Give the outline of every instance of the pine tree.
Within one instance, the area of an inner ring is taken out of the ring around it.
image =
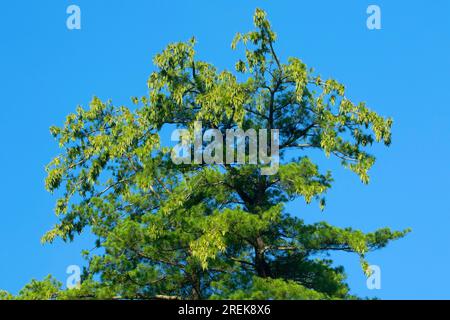
[[[63,151],[47,167],[46,189],[63,193],[56,206],[59,223],[42,238],[50,244],[56,237],[68,242],[87,229],[96,237],[95,250],[83,252],[88,262],[79,289],[64,290],[53,278],[29,284],[16,298],[59,299],[84,298],[133,299],[351,299],[343,268],[334,266],[331,260],[322,258],[321,252],[340,251],[355,253],[360,257],[363,271],[369,273],[366,253],[385,247],[390,241],[403,237],[408,231],[392,231],[388,228],[366,233],[348,228],[339,228],[326,223],[305,224],[297,212],[287,212],[285,204],[301,196],[307,203],[316,202],[324,208],[325,196],[333,181],[331,172],[322,172],[307,154],[313,150],[322,150],[327,157],[337,160],[360,177],[363,183],[369,183],[368,172],[376,160],[367,150],[375,142],[390,144],[392,120],[378,115],[363,103],[355,104],[346,97],[344,85],[332,79],[321,79],[298,58],[280,59],[275,50],[276,37],[264,11],[257,9],[254,16],[255,30],[235,37],[231,48],[243,48],[245,53],[235,66],[235,72],[218,70],[211,64],[195,59],[195,40],[171,44],[153,59],[157,69],[148,79],[149,95],[132,99],[133,107],[117,106],[94,97],[88,109],[78,108],[74,114],[70,114],[62,127],[52,127],[51,131]],[[279,129],[280,166],[277,174],[261,175],[262,164],[232,164],[173,164],[169,149],[159,139],[163,128],[184,128],[193,132],[195,121],[201,121],[205,128],[217,128],[224,134],[230,129]],[[1,293],[2,298],[14,298],[6,293]],[[289,158],[288,153],[298,157]]]

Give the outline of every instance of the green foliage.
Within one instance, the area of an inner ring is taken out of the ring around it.
[[[245,300],[319,300],[330,299],[326,295],[316,291],[307,288],[297,282],[289,280],[265,278],[254,277],[248,286],[229,293],[228,295],[214,296],[211,298],[220,299]]]
[[[301,196],[308,204],[315,199],[324,210],[325,196],[333,181],[331,172],[321,173],[317,165],[305,155],[308,150],[321,149],[327,157],[336,157],[346,167],[356,173],[365,184],[369,182],[369,170],[376,160],[367,150],[375,141],[390,145],[392,120],[384,118],[360,103],[355,104],[346,97],[344,86],[333,79],[323,80],[297,58],[290,58],[284,63],[273,50],[276,38],[264,11],[257,9],[254,18],[255,31],[236,35],[231,48],[244,47],[244,54],[235,66],[238,76],[229,71],[218,71],[213,65],[195,58],[195,40],[171,44],[153,59],[157,69],[150,76],[148,82],[149,94],[141,98],[132,97],[133,108],[118,107],[94,97],[88,109],[79,108],[68,116],[63,126],[50,129],[63,151],[47,167],[46,189],[63,193],[54,208],[60,222],[42,237],[43,242],[52,242],[56,237],[69,242],[87,228],[96,236],[95,250],[84,252],[88,264],[79,289],[62,290],[60,284],[49,278],[41,282],[33,281],[22,290],[17,298],[32,299],[132,299],[177,298],[204,299],[208,298],[277,299],[351,299],[343,268],[332,266],[332,261],[318,257],[331,251],[343,251],[357,254],[361,259],[363,270],[367,272],[366,255],[405,235],[409,231],[397,232],[387,228],[366,234],[358,230],[337,228],[325,223],[307,224],[286,212],[283,204]],[[204,128],[216,128],[225,133],[227,129],[280,129],[281,164],[277,174],[270,176],[261,175],[261,165],[176,165],[171,162],[169,150],[160,145],[160,131],[165,126],[192,129],[195,121],[202,121]],[[287,159],[286,150],[296,150],[304,156],[294,159]],[[14,298],[3,291],[1,298]]]
[[[0,291],[0,300],[52,300],[58,298],[59,296],[62,285],[60,282],[50,276],[48,276],[42,281],[33,280],[22,289],[16,297],[4,291]]]

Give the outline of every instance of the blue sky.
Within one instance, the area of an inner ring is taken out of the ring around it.
[[[83,236],[71,244],[40,245],[40,236],[56,222],[52,209],[56,198],[44,190],[45,166],[58,152],[57,144],[49,134],[48,127],[62,123],[66,115],[78,105],[86,105],[94,95],[118,104],[129,104],[130,97],[145,95],[147,77],[153,69],[151,58],[170,42],[186,40],[194,34],[198,41],[197,51],[200,58],[216,64],[220,68],[232,69],[237,56],[229,47],[235,32],[249,30],[252,26],[252,15],[256,6],[265,9],[279,38],[276,47],[281,57],[298,56],[324,77],[332,76],[346,85],[348,98],[364,102],[380,113],[394,118],[393,143],[389,149],[379,146],[372,149],[378,158],[369,187],[361,184],[356,176],[338,165],[337,161],[321,161],[322,169],[334,169],[335,184],[328,194],[328,207],[322,214],[316,205],[308,207],[300,200],[289,205],[288,210],[310,222],[324,220],[340,226],[350,226],[367,231],[386,226],[397,229],[412,228],[413,232],[405,238],[368,257],[371,263],[379,265],[382,271],[382,290],[368,290],[357,257],[340,254],[334,257],[346,267],[352,292],[361,296],[376,296],[386,299],[450,299],[450,277],[447,272],[450,261],[450,205],[448,201],[450,174],[450,115],[448,86],[450,73],[450,4],[447,0],[387,1],[378,0],[256,1],[221,0],[217,1],[122,1],[118,0],[28,1],[5,1],[0,8],[0,47],[1,136],[0,165],[2,172],[0,187],[0,288],[15,292],[32,279],[52,274],[65,282],[68,265],[84,263],[79,254],[82,248],[93,247],[88,236]],[[369,31],[366,27],[366,8],[371,4],[380,5],[382,12],[382,30]],[[70,31],[66,27],[66,8],[71,4],[79,5],[82,13],[82,29]]]

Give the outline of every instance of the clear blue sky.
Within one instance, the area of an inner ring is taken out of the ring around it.
[[[417,1],[396,0],[300,1],[229,1],[124,1],[120,0],[26,1],[4,1],[0,7],[0,48],[1,136],[0,163],[1,173],[0,194],[0,288],[15,292],[34,277],[40,279],[51,273],[64,282],[67,265],[82,264],[80,252],[83,247],[92,248],[87,236],[81,237],[72,244],[40,245],[40,237],[56,220],[52,211],[56,199],[44,190],[44,167],[58,151],[56,143],[49,134],[48,127],[62,123],[66,115],[79,104],[86,105],[94,94],[104,99],[111,98],[117,104],[128,103],[131,96],[145,95],[147,77],[152,70],[152,57],[168,43],[187,39],[193,35],[197,37],[199,58],[231,70],[237,55],[229,49],[234,33],[252,28],[252,13],[257,6],[266,9],[279,38],[277,48],[281,57],[298,56],[324,77],[332,76],[347,85],[347,96],[356,101],[363,100],[380,113],[394,118],[393,143],[390,148],[377,147],[373,150],[378,157],[369,187],[362,185],[356,176],[339,166],[336,161],[323,161],[322,169],[333,169],[336,182],[329,193],[327,210],[321,214],[317,206],[305,207],[301,200],[291,204],[288,208],[309,222],[323,220],[341,226],[350,226],[368,231],[385,226],[400,229],[410,227],[414,230],[409,236],[368,257],[371,263],[379,265],[382,271],[382,290],[368,291],[356,256],[338,255],[337,261],[345,265],[353,293],[384,298],[450,298],[450,277],[447,271],[450,264],[450,204],[448,200],[450,175],[450,89],[450,4],[449,0]],[[366,9],[369,4],[378,4],[382,11],[382,31],[369,31],[366,27]],[[66,27],[66,7],[71,4],[80,5],[82,13],[82,30],[70,32]]]

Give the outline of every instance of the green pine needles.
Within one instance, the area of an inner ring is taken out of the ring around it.
[[[281,58],[275,51],[276,37],[264,11],[257,9],[254,16],[255,30],[235,37],[231,48],[243,50],[242,59],[237,62],[234,71],[218,71],[212,64],[195,59],[195,40],[171,44],[153,59],[157,69],[148,79],[149,94],[141,98],[132,98],[133,108],[117,106],[94,97],[88,109],[79,108],[69,116],[62,127],[52,127],[51,132],[58,141],[62,151],[48,166],[47,189],[62,195],[54,208],[60,221],[42,239],[49,244],[57,238],[70,242],[87,227],[96,238],[94,250],[84,252],[87,262],[79,288],[67,290],[52,278],[30,282],[16,298],[3,291],[0,297],[24,299],[351,299],[343,268],[335,266],[320,253],[343,251],[359,255],[363,271],[369,272],[366,256],[369,252],[385,247],[389,242],[403,237],[408,231],[392,231],[388,228],[366,233],[348,228],[339,228],[326,223],[306,224],[299,218],[301,211],[287,212],[284,204],[298,197],[325,207],[325,195],[333,181],[331,172],[321,172],[307,153],[318,149],[358,175],[365,184],[369,182],[369,171],[376,159],[366,150],[374,143],[391,144],[391,119],[382,117],[362,103],[355,104],[346,97],[344,86],[333,79],[320,79],[298,58]],[[174,164],[170,157],[170,149],[161,145],[160,134],[163,127],[192,129],[196,121],[225,133],[229,129],[279,129],[280,170],[274,175],[261,175],[261,164]],[[287,150],[297,153],[298,158],[288,159]]]

